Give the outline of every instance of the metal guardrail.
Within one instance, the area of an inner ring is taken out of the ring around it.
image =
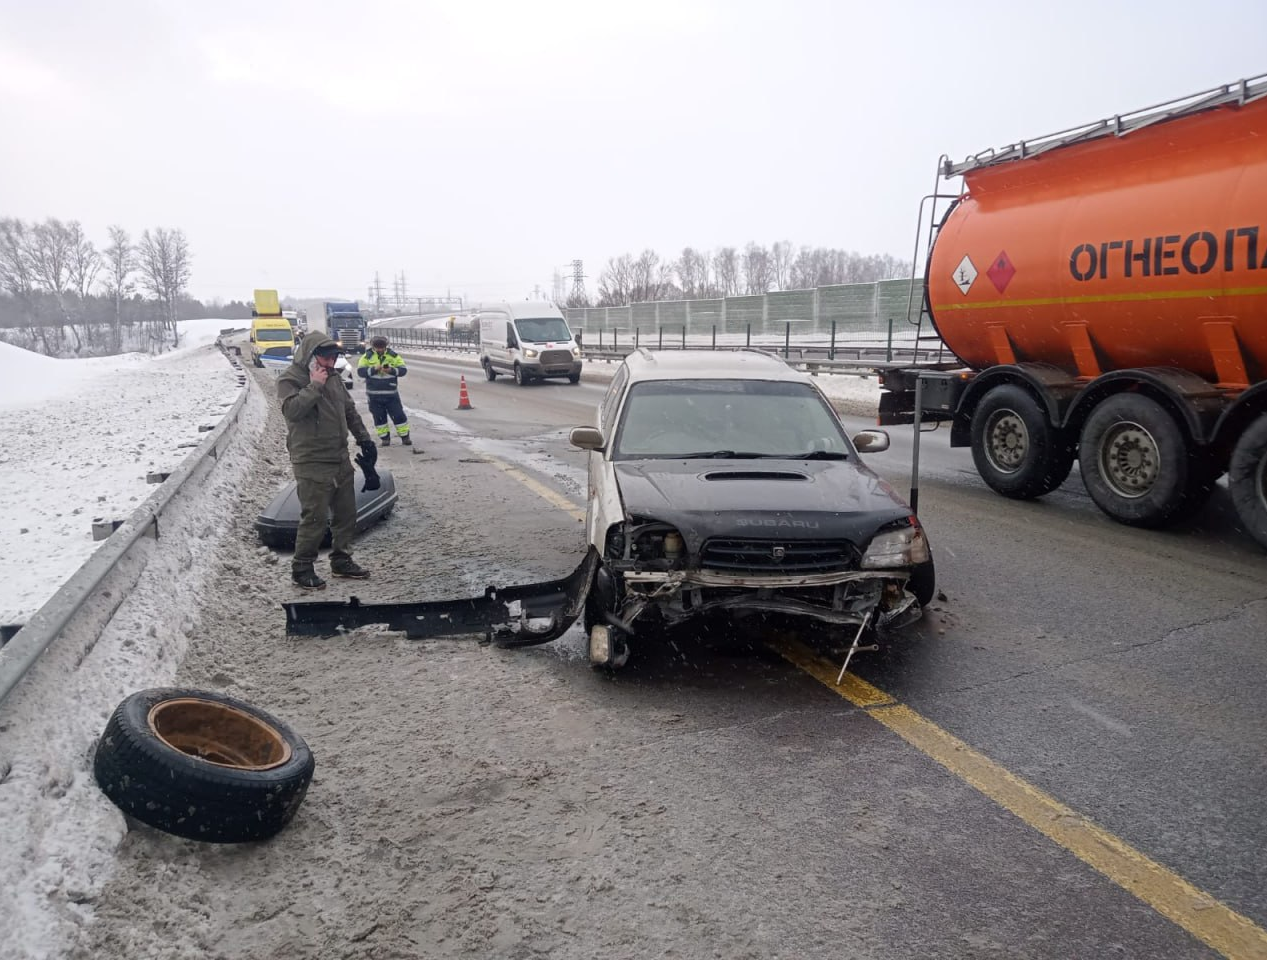
[[[69,628],[88,602],[95,598],[106,599],[106,593],[102,588],[124,561],[132,557],[146,536],[156,539],[160,536],[159,518],[180,494],[188,481],[203,470],[209,460],[218,461],[235,429],[250,389],[250,378],[235,357],[221,346],[232,365],[241,371],[242,390],[232,407],[199,445],[144,503],[137,508],[4,646],[0,647],[0,702],[4,701],[45,650]],[[98,614],[97,636],[126,597],[127,590],[111,590],[104,615]]]

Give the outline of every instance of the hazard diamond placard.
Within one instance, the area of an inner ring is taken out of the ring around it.
[[[952,278],[963,294],[967,295],[978,275],[978,271],[969,256],[965,255],[956,268]]]

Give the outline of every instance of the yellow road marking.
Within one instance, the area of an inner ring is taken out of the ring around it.
[[[1245,288],[1215,288],[1198,290],[1170,291],[1156,291],[1126,294],[1110,294],[973,302],[953,302],[933,306],[934,314],[939,311],[949,311],[1092,303],[1152,301],[1182,299],[1215,299],[1221,297],[1255,296],[1267,293],[1267,287],[1249,287]]]
[[[518,481],[551,504],[574,518],[583,522],[585,518],[585,512],[577,508],[565,497],[539,481],[525,473],[520,468],[487,454],[480,455],[500,470]]]
[[[1267,931],[1049,795],[1020,778],[878,688],[849,673],[839,687],[835,682],[838,668],[798,642],[784,639],[770,645],[790,662],[843,697],[943,767],[1212,948],[1233,960],[1267,958]]]
[[[838,686],[836,681],[839,668],[799,642],[780,638],[768,644],[788,661],[866,713],[947,770],[1216,951],[1233,960],[1267,960],[1267,931],[1041,790],[1017,776],[881,690],[851,673]],[[571,517],[583,521],[586,515],[566,498],[517,467],[485,454],[483,458]]]

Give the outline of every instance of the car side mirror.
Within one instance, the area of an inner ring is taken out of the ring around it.
[[[853,444],[860,453],[877,453],[890,449],[890,437],[887,431],[881,430],[864,430],[853,437]]]
[[[602,452],[604,445],[604,437],[602,431],[594,427],[577,427],[570,432],[570,442],[575,446],[582,449]]]

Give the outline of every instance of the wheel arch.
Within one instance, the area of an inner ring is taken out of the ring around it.
[[[968,446],[971,440],[971,425],[978,406],[988,393],[1001,385],[1016,385],[1026,390],[1046,413],[1049,422],[1054,428],[1063,429],[1064,413],[1077,394],[1079,386],[1065,371],[1052,365],[1040,363],[1020,363],[994,366],[978,374],[966,387],[955,411],[951,437],[952,446]]]

